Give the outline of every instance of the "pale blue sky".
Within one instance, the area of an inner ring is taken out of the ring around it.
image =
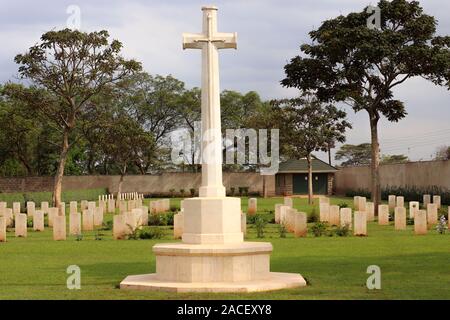
[[[221,88],[242,91],[256,90],[265,99],[284,97],[295,95],[295,91],[283,89],[278,83],[283,77],[283,66],[299,52],[298,48],[301,43],[309,41],[308,32],[320,25],[323,20],[360,9],[376,2],[352,0],[303,0],[233,0],[208,2],[193,0],[145,0],[98,0],[49,1],[0,0],[0,38],[3,44],[0,48],[0,81],[13,80],[17,75],[17,67],[13,61],[15,54],[23,52],[37,41],[43,32],[65,27],[68,16],[66,10],[69,5],[78,5],[81,10],[81,30],[88,31],[106,29],[116,38],[123,42],[125,55],[142,61],[146,71],[155,74],[171,74],[185,82],[188,87],[200,86],[200,54],[194,50],[183,51],[181,47],[181,32],[198,32],[201,28],[201,5],[214,4],[219,7],[219,32],[238,32],[238,50],[221,50]],[[450,143],[450,92],[419,79],[413,79],[394,93],[406,103],[409,116],[396,125],[383,120],[380,125],[380,132],[382,153],[401,153],[409,155],[412,160],[429,159],[437,146]],[[435,16],[439,22],[438,33],[450,35],[450,0],[421,0],[425,12]],[[348,134],[347,142],[355,144],[370,141],[367,115],[362,112],[356,115],[347,107],[349,118],[354,127]]]

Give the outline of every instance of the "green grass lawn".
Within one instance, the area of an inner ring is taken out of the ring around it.
[[[130,240],[116,241],[112,239],[112,231],[102,231],[102,240],[95,240],[96,231],[85,233],[82,241],[76,241],[74,236],[63,242],[53,242],[51,230],[39,233],[29,230],[27,239],[14,238],[14,233],[8,233],[8,243],[0,243],[0,299],[450,299],[450,234],[440,235],[433,229],[425,236],[415,236],[410,225],[406,231],[395,231],[393,226],[378,226],[375,222],[368,225],[368,237],[325,237],[315,238],[310,234],[305,238],[295,238],[289,233],[286,238],[279,238],[278,226],[270,224],[266,227],[265,239],[257,239],[254,226],[248,225],[248,241],[270,241],[274,247],[271,263],[271,271],[301,273],[309,283],[308,287],[264,293],[238,294],[182,294],[155,292],[139,292],[118,290],[118,284],[128,275],[155,272],[155,258],[151,249],[155,243],[171,242],[172,227],[163,227],[167,235],[161,240]],[[378,265],[381,269],[382,277],[381,290],[368,290],[365,284],[369,275],[366,271],[369,265]],[[81,269],[81,290],[67,290],[66,285],[67,275],[66,270],[69,265],[78,265]],[[258,199],[259,212],[269,215],[275,203],[282,203],[282,198]],[[305,199],[295,199],[295,207],[303,211],[312,212]],[[332,203],[352,203],[352,199],[333,198]],[[179,205],[179,199],[172,199],[172,205]],[[243,209],[246,209],[247,199],[243,198]],[[113,215],[107,215],[109,221]]]

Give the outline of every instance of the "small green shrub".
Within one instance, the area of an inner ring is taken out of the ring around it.
[[[230,195],[232,196],[236,195],[235,194],[236,189],[233,187],[231,187],[230,190]]]
[[[407,217],[406,220],[406,225],[414,225],[414,219],[412,218]]]
[[[340,208],[348,208],[349,207],[348,203],[344,202],[341,202],[339,205]]]
[[[196,191],[194,188],[191,188],[190,191],[191,197],[195,197]]]
[[[310,215],[307,218],[308,223],[315,223],[319,221],[319,217],[317,213],[316,208],[313,208]]]
[[[110,221],[103,222],[102,228],[98,229],[104,231],[113,230],[113,222],[112,220],[108,220]]]
[[[147,230],[143,230],[139,232],[139,239],[159,239],[163,238],[164,234],[164,230],[163,232],[162,228],[156,227],[155,228],[151,228]]]
[[[437,230],[439,234],[446,234],[444,233],[448,230],[447,221],[444,215],[441,215],[437,225],[436,226],[436,230]]]
[[[347,224],[343,226],[338,226],[335,230],[335,234],[340,237],[346,237],[350,235],[350,226],[351,225]]]
[[[254,222],[258,238],[264,238],[264,230],[267,223],[266,219],[263,216],[259,215],[255,215],[255,219]]]
[[[170,195],[173,199],[175,196],[175,189],[170,189],[169,191],[170,193]]]
[[[180,189],[181,198],[182,196],[184,199],[185,195],[185,189]]]
[[[313,234],[315,237],[319,237],[325,235],[327,231],[328,225],[327,223],[321,222],[317,222],[312,226],[311,230]]]
[[[287,230],[286,226],[283,222],[282,224],[279,224],[278,229],[280,238],[286,238]]]

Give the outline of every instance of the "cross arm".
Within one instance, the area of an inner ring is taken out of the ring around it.
[[[218,49],[237,49],[237,33],[216,33],[214,37],[216,39],[220,41],[215,41]]]
[[[202,44],[199,40],[203,40],[205,36],[203,34],[189,33],[183,33],[182,38],[183,36],[183,49],[202,49]]]

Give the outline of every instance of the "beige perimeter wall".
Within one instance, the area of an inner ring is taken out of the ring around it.
[[[201,182],[201,173],[164,173],[160,175],[144,175],[126,176],[124,180],[122,192],[159,193],[165,193],[169,194],[171,189],[175,189],[177,193],[183,188],[188,195],[191,188],[199,189]],[[223,175],[223,182],[228,191],[232,187],[236,188],[236,194],[239,187],[249,187],[249,192],[258,192],[263,195],[265,183],[267,196],[275,195],[275,180],[274,176],[262,176],[258,173],[225,173]],[[117,192],[120,176],[65,176],[63,180],[63,190],[74,190],[87,189],[106,188],[112,193]],[[53,185],[53,178],[49,177],[27,177],[23,178],[0,178],[0,192],[29,192],[52,191]]]
[[[425,162],[413,162],[401,164],[384,165],[380,167],[380,176],[382,188],[389,186],[396,186],[400,187],[411,186],[423,187],[436,186],[450,190],[450,161],[427,161]],[[359,167],[348,167],[340,169],[335,175],[335,190],[337,194],[344,194],[346,190],[353,189],[351,190],[362,189],[370,190],[370,166],[361,166]]]

